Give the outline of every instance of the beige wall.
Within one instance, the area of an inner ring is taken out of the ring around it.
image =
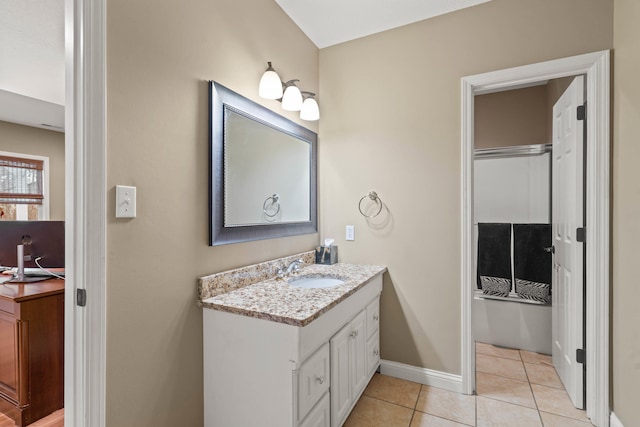
[[[640,318],[638,304],[640,300],[640,288],[638,284],[638,266],[640,234],[640,177],[638,165],[640,154],[638,125],[640,121],[640,86],[638,71],[640,67],[640,5],[636,0],[615,0],[614,33],[613,112],[613,212],[612,275],[613,279],[612,296],[612,350],[613,410],[625,427],[634,426],[640,424],[640,409],[638,397],[640,380]]]
[[[65,220],[65,137],[64,133],[6,122],[0,120],[0,151],[5,151],[49,157],[50,201],[50,220]]]
[[[320,68],[323,115],[320,127],[319,157],[321,236],[337,237],[342,260],[349,262],[385,264],[390,270],[385,279],[382,301],[381,348],[384,359],[456,374],[461,373],[460,219],[460,152],[461,80],[463,76],[612,48],[612,2],[600,0],[495,0],[488,3],[325,49],[320,51]],[[358,200],[370,189],[376,190],[390,211],[368,223],[357,211]],[[344,241],[344,226],[355,224],[355,242]]]
[[[208,248],[208,97],[206,79],[214,80],[256,101],[259,79],[270,59],[283,79],[300,78],[300,87],[314,92],[318,90],[318,50],[273,1],[249,0],[136,1],[110,0],[107,4],[108,197],[107,254],[107,426],[203,426],[202,312],[196,305],[196,277],[310,249],[319,241],[317,234]],[[135,185],[138,190],[137,219],[117,221],[113,215],[115,184]],[[277,101],[263,101],[264,105],[282,113]],[[317,125],[305,123],[306,127],[317,130]]]
[[[553,106],[575,77],[566,77],[547,81],[546,85],[475,96],[474,115],[474,140],[475,148],[490,148],[520,145],[543,144],[552,143],[552,126]]]
[[[547,124],[549,117],[547,107],[547,85],[542,85],[528,88],[499,92],[474,97],[474,144],[476,149],[502,147],[522,145],[545,144],[549,142],[547,135]]]

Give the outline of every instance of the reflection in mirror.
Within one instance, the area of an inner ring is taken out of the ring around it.
[[[209,82],[210,96],[210,245],[217,245],[313,233],[317,233],[316,154],[317,134],[246,98],[214,82]]]
[[[225,139],[224,154],[224,202],[225,208],[224,223],[225,227],[231,227],[272,223],[290,223],[310,221],[309,192],[311,148],[309,143],[294,136],[264,125],[229,108],[225,108],[224,135]]]

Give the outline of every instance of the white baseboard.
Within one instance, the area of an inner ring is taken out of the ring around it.
[[[428,369],[386,360],[381,360],[380,365],[380,369],[382,374],[426,385],[432,386],[459,393],[463,393],[462,377],[461,376]]]
[[[610,427],[624,427],[622,423],[613,412],[611,412],[610,419]]]

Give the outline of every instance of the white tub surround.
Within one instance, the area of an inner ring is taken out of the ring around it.
[[[379,365],[379,296],[382,290],[382,275],[387,267],[343,264],[304,266],[296,275],[334,277],[342,279],[344,284],[330,288],[308,289],[297,288],[273,275],[265,280],[239,286],[228,282],[229,277],[240,277],[246,282],[245,268],[221,274],[214,281],[226,283],[233,290],[211,296],[208,285],[214,282],[210,276],[201,279],[199,287],[203,309],[204,387],[205,426],[246,426],[251,425],[317,427],[341,426]],[[284,261],[278,260],[267,263],[285,264],[300,257],[296,255]]]
[[[480,291],[475,291],[475,296],[473,302],[473,320],[475,341],[551,355],[552,349],[552,326],[551,305],[532,302],[516,296],[498,299],[489,298]]]

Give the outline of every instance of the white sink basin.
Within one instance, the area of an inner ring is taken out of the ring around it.
[[[322,288],[326,288],[338,286],[344,284],[344,280],[338,278],[322,276],[301,276],[299,277],[295,277],[288,280],[289,285],[296,287],[308,289]]]

